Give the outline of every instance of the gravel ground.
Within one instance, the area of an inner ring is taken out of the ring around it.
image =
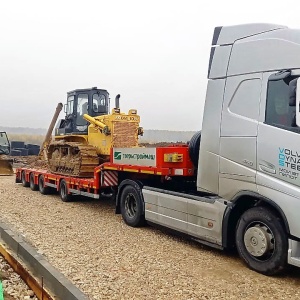
[[[139,228],[131,228],[124,224],[120,215],[115,215],[113,203],[106,200],[96,201],[79,198],[73,203],[63,203],[57,195],[49,195],[45,196],[14,183],[14,177],[0,177],[0,193],[1,219],[9,222],[46,256],[51,263],[92,299],[254,299],[300,299],[300,270],[292,268],[279,277],[266,277],[248,269],[235,254],[228,254],[160,231],[151,227]]]
[[[0,256],[0,280],[2,281],[4,292],[4,299],[7,300],[13,300],[18,299],[16,300],[25,299],[37,300],[39,299],[35,296],[33,291],[28,288],[28,287],[20,277],[19,275],[15,273],[13,269],[7,264],[1,255]]]

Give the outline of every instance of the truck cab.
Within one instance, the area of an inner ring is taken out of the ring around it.
[[[300,224],[299,220],[300,202],[300,129],[298,79],[300,75],[300,31],[273,24],[248,24],[215,28],[212,43],[208,72],[208,82],[202,126],[196,185],[197,196],[186,193],[173,192],[144,187],[143,194],[146,206],[145,216],[148,221],[174,229],[213,246],[224,248],[236,247],[240,255],[249,267],[263,274],[271,275],[280,272],[287,263],[300,267]]]
[[[237,214],[243,215],[251,207],[261,206],[274,213],[281,223],[286,235],[285,242],[281,245],[288,256],[285,260],[300,267],[300,226],[298,214],[300,207],[300,131],[296,121],[299,117],[299,99],[297,103],[297,81],[300,74],[300,30],[290,29],[284,26],[269,24],[250,24],[228,27],[216,27],[213,37],[208,75],[208,83],[201,138],[197,184],[197,190],[211,193],[229,201],[231,205],[227,223],[233,222],[223,238],[227,238],[234,233],[235,227],[242,222],[233,221]],[[271,256],[260,255],[259,250],[263,253],[266,249],[254,245],[251,239],[257,243],[263,243],[258,234],[253,232],[257,229],[268,241],[270,229],[264,221],[253,222],[252,226],[250,222],[242,231],[244,241],[236,242],[247,262],[253,260],[252,269],[259,262],[271,262]],[[266,244],[267,251],[275,252],[276,246],[271,242]],[[276,228],[270,237],[274,240]],[[277,248],[282,241],[278,241]],[[268,214],[264,212],[267,219]]]

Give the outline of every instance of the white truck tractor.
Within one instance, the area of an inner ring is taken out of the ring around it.
[[[300,94],[300,31],[273,24],[250,24],[215,28],[212,43],[208,72],[208,82],[201,136],[195,193],[180,192],[144,186],[142,192],[145,205],[145,220],[168,227],[193,237],[204,243],[221,248],[236,247],[239,254],[249,267],[263,274],[272,275],[282,271],[288,263],[300,268],[300,114],[299,110]]]

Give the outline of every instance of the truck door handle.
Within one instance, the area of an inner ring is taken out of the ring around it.
[[[267,163],[265,164],[267,165],[259,163],[259,166],[260,170],[261,170],[268,173],[275,174],[276,174],[276,170],[274,165]]]

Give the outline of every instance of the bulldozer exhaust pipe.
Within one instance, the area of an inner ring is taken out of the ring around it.
[[[51,139],[52,132],[54,128],[55,124],[57,121],[59,115],[63,107],[63,105],[62,103],[58,103],[57,107],[49,127],[43,143],[39,154],[40,156],[43,152],[44,154],[44,158],[47,162],[47,148]]]
[[[118,94],[115,98],[115,108],[118,108],[116,109],[120,108],[120,102],[119,104],[120,94]]]

